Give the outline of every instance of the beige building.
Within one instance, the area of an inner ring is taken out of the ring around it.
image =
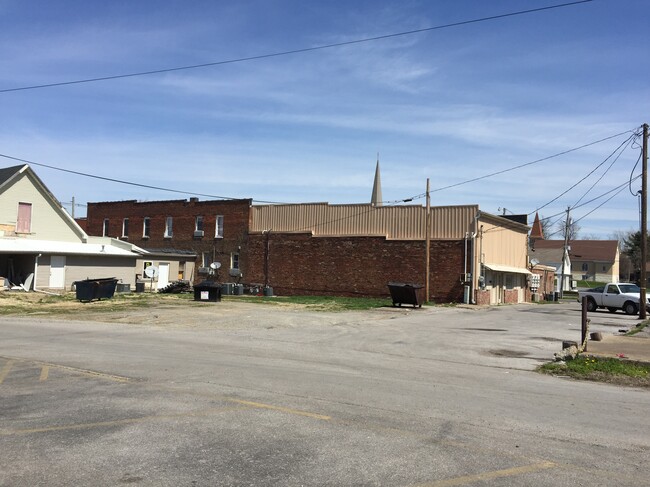
[[[26,288],[33,289],[70,290],[74,281],[90,278],[116,278],[123,283],[134,286],[136,275],[136,260],[147,252],[135,246],[115,239],[99,237],[89,237],[68,214],[28,165],[0,168],[0,278],[0,284],[6,283],[11,286],[22,285]]]

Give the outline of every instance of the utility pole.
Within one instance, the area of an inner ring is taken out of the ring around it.
[[[562,273],[560,283],[559,297],[563,298],[564,285],[565,281],[565,269],[568,252],[569,231],[570,225],[570,207],[568,207],[566,211],[567,214],[565,224],[565,234],[563,252],[562,269]]]
[[[425,238],[426,242],[425,281],[425,293],[426,297],[424,301],[429,302],[430,296],[430,237],[431,229],[430,206],[430,181],[427,177],[426,190],[426,223],[425,227],[426,234]]]
[[[644,321],[647,317],[646,306],[647,271],[646,272],[647,254],[647,173],[648,151],[647,145],[648,141],[648,125],[646,122],[643,126],[642,161],[642,184],[641,207],[641,261],[640,284],[640,303],[639,318]]]

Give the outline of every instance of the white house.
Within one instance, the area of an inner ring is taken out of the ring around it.
[[[12,285],[22,284],[33,289],[50,289],[57,290],[70,289],[74,281],[90,278],[114,277],[134,288],[136,277],[136,261],[148,252],[131,244],[110,238],[88,236],[84,231],[68,214],[40,179],[27,164],[0,169],[0,285],[5,281]]]

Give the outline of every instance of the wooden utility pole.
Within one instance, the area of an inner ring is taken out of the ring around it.
[[[641,260],[640,285],[640,303],[639,318],[644,321],[647,317],[646,308],[646,299],[647,277],[646,265],[647,261],[647,172],[648,150],[647,146],[648,140],[648,124],[643,124],[642,162],[642,183],[641,206]]]
[[[430,295],[430,237],[431,229],[430,206],[430,181],[427,177],[426,190],[426,223],[425,228],[426,234],[425,238],[426,242],[425,280],[425,294],[426,298],[425,301],[429,303]]]
[[[568,207],[566,211],[567,214],[565,224],[565,234],[563,252],[562,269],[562,273],[560,283],[559,297],[563,298],[564,285],[565,279],[565,268],[568,252],[569,233],[570,223],[570,207]]]

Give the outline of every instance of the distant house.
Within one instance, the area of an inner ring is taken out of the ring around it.
[[[563,247],[555,248],[541,248],[537,245],[535,249],[531,249],[529,256],[531,263],[539,264],[550,267],[554,270],[556,278],[554,286],[554,292],[560,292],[561,283],[563,283],[562,291],[567,291],[572,289],[572,285],[571,281],[573,280],[571,269],[571,259],[569,253],[565,256]],[[563,256],[566,258],[563,266]]]
[[[620,252],[617,240],[570,240],[568,244],[572,280],[579,280],[605,282],[618,282],[619,278]],[[564,245],[564,240],[536,240],[535,245],[535,250],[531,252],[531,257],[542,255],[546,252],[551,251],[562,252]],[[550,261],[539,260],[545,264],[550,264]]]
[[[0,277],[0,284],[6,281],[11,285],[23,285],[32,289],[70,289],[74,281],[89,278],[115,277],[127,284],[135,285],[136,261],[147,252],[129,243],[113,239],[89,237],[84,231],[67,213],[41,180],[27,164],[0,169]]]

